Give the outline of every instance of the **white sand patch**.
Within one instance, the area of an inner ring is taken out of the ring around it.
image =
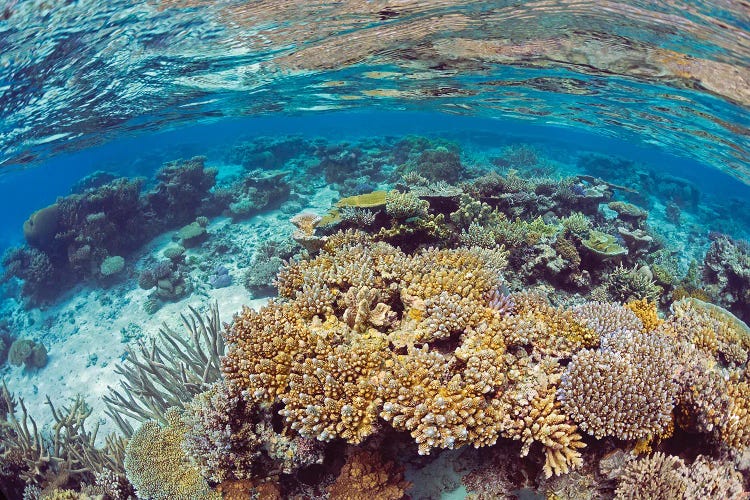
[[[96,423],[100,423],[98,442],[103,445],[104,436],[117,431],[116,424],[104,413],[105,405],[102,398],[108,391],[108,386],[119,387],[120,376],[114,370],[124,357],[128,346],[136,346],[139,338],[146,341],[157,334],[161,325],[165,323],[176,332],[187,333],[180,318],[180,313],[188,313],[190,305],[203,314],[211,302],[217,301],[222,323],[227,323],[244,305],[257,309],[267,302],[267,298],[253,299],[242,283],[234,265],[234,284],[218,290],[199,282],[194,293],[179,301],[164,303],[155,314],[149,316],[144,310],[144,304],[151,291],[138,289],[137,278],[130,277],[125,284],[109,289],[80,288],[49,308],[13,312],[26,317],[24,323],[32,325],[24,329],[22,336],[42,343],[48,348],[49,360],[46,367],[30,372],[21,367],[4,366],[4,377],[10,391],[24,400],[29,413],[41,428],[49,429],[54,420],[45,399],[48,394],[55,407],[67,406],[79,393],[93,409],[86,428],[91,429]],[[275,236],[279,230],[281,214],[277,212],[261,215],[243,223],[229,225],[242,241],[244,251],[252,253],[259,242]],[[161,251],[172,244],[172,231],[153,240],[141,254],[141,260],[151,255],[161,256]],[[203,253],[200,248],[189,250],[188,254],[201,258]],[[227,223],[227,219],[219,219],[211,225],[218,228]],[[200,272],[194,271],[190,273],[196,281]]]

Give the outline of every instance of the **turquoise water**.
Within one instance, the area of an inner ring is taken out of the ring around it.
[[[537,498],[743,498],[749,490],[750,383],[750,5],[743,1],[484,2],[480,1],[204,2],[200,0],[50,2],[11,0],[0,6],[0,243],[2,250],[0,341],[0,494],[8,498]]]

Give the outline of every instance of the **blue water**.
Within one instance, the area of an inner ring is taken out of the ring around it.
[[[747,0],[496,1],[348,0],[342,2],[158,0],[152,2],[0,0],[0,376],[9,392],[0,390],[0,498],[42,500],[62,488],[110,499],[181,498],[167,458],[181,456],[177,469],[192,478],[185,499],[216,498],[222,488],[237,488],[238,498],[341,498],[394,498],[345,475],[359,460],[382,473],[376,477],[415,499],[461,498],[469,491],[490,499],[517,492],[532,498],[624,497],[652,496],[639,472],[612,470],[620,454],[639,450],[641,465],[666,452],[682,485],[709,498],[744,498],[750,490],[750,417],[750,14]],[[482,411],[504,424],[477,429],[472,418],[442,410],[457,383],[463,412]],[[166,425],[191,427],[178,443],[164,444],[150,457],[142,451]],[[54,427],[69,410],[87,425],[66,428],[75,438],[53,447]],[[537,404],[573,444],[529,421],[523,411]],[[100,171],[120,180],[76,191],[82,180]],[[347,424],[370,411],[374,423],[361,425],[362,443],[351,438]],[[166,349],[151,373],[143,367],[152,341]],[[465,256],[448,265],[427,258],[430,248]],[[386,273],[388,251],[416,267]],[[580,382],[579,366],[594,358],[593,382]],[[424,386],[410,379],[432,355]],[[182,423],[168,422],[167,407],[178,406]],[[698,482],[708,476],[714,481],[713,497]],[[196,340],[200,324],[214,341]],[[405,382],[395,397],[389,380]],[[187,347],[203,341],[201,354]],[[376,277],[359,283],[362,271]]]

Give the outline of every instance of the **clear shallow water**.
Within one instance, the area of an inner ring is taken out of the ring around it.
[[[81,393],[91,411],[86,429],[101,425],[93,448],[102,450],[107,434],[130,437],[144,420],[165,418],[161,408],[122,422],[115,415],[135,415],[105,402],[125,380],[118,368],[139,357],[127,350],[155,338],[162,323],[186,338],[179,314],[212,314],[206,305],[216,300],[223,322],[247,305],[258,309],[276,294],[273,283],[283,262],[314,261],[316,237],[335,239],[336,229],[363,229],[376,239],[417,256],[419,247],[506,247],[509,262],[497,285],[470,306],[491,314],[522,315],[528,291],[568,313],[587,301],[616,303],[606,317],[631,314],[620,304],[647,297],[661,317],[679,324],[667,336],[688,338],[703,351],[714,341],[681,329],[674,304],[697,299],[717,304],[747,322],[750,317],[750,61],[750,5],[746,2],[545,1],[525,2],[438,1],[252,2],[157,1],[148,3],[83,1],[64,3],[8,0],[0,8],[0,250],[5,252],[0,301],[0,375],[49,439],[56,421],[45,399],[48,394],[58,409]],[[377,448],[404,468],[414,498],[447,498],[473,491],[493,497],[522,487],[524,493],[612,497],[621,479],[603,479],[597,460],[634,447],[634,441],[580,432],[593,459],[576,474],[543,478],[550,444],[537,434],[527,458],[510,429],[526,425],[520,417],[501,433],[499,446],[419,456],[408,432],[393,434],[384,405],[378,422],[386,437]],[[285,497],[326,495],[346,456],[358,456],[339,439],[324,447],[308,443],[268,412],[245,420],[267,419],[257,476],[279,485]],[[732,484],[715,498],[732,498],[739,482],[748,490],[747,444],[724,424],[689,421],[707,417],[684,400],[669,401],[672,429],[638,444],[683,457],[691,468],[696,455],[710,453],[718,476]],[[677,392],[713,382],[703,403],[726,422],[738,422],[750,397],[747,367],[750,343],[741,327],[721,316],[738,336],[678,362]],[[600,340],[551,354],[543,338],[525,343],[509,336],[507,351],[538,371],[554,365],[552,376],[529,372],[531,386],[495,384],[478,399],[528,398],[570,379],[580,348],[598,349]],[[0,424],[0,493],[19,499],[25,485],[81,489],[100,480],[103,459],[67,476],[59,466],[43,465],[41,474],[8,459],[23,431]],[[425,314],[404,294],[377,304],[390,306],[394,323],[372,319],[367,335],[395,335],[384,356],[411,356],[397,343],[425,326],[408,324]],[[334,215],[342,198],[383,189],[420,197],[405,215],[376,203],[371,211]],[[478,329],[474,326],[423,343],[450,365],[438,385],[465,369],[465,360],[452,350]],[[315,283],[338,297],[329,318],[352,337],[327,339],[342,346],[359,335],[345,286]],[[293,234],[292,216],[310,212],[335,219],[332,227],[321,225],[311,242]],[[5,362],[18,339],[47,348],[46,365],[34,368],[33,361]],[[317,303],[308,288],[283,291],[281,303]],[[125,478],[121,450],[109,447],[105,468]],[[289,464],[269,442],[302,451],[304,465]],[[23,227],[58,211],[54,227],[40,235]],[[102,171],[127,181],[100,186],[87,176]],[[189,388],[176,399],[182,407],[207,384],[176,384]],[[615,254],[602,256],[594,238],[609,238]],[[146,496],[143,478],[131,469],[126,476]],[[582,211],[584,228],[575,231],[569,218]],[[660,395],[659,390],[635,385],[636,395]],[[322,409],[307,403],[297,410],[317,415]],[[196,177],[169,176],[198,166]],[[141,178],[135,203],[127,188]],[[556,404],[565,404],[564,393],[552,392]],[[560,326],[540,320],[546,333]],[[221,481],[203,473],[211,489]],[[449,448],[461,431],[436,448]],[[667,368],[640,379],[659,379]]]
[[[65,4],[9,1],[0,28],[0,104],[2,153],[1,166],[21,165],[66,149],[75,149],[132,132],[237,116],[286,113],[307,113],[374,106],[389,110],[440,110],[448,113],[519,119],[538,124],[553,124],[593,131],[601,135],[660,145],[748,181],[750,89],[750,41],[746,1],[712,2],[376,2],[354,1],[325,4],[314,2],[161,2],[143,3],[82,1]]]

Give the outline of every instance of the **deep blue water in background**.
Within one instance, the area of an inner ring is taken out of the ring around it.
[[[498,148],[511,143],[523,143],[555,151],[560,157],[555,159],[564,163],[567,156],[583,152],[599,153],[632,161],[691,181],[700,186],[703,195],[750,200],[750,187],[728,175],[688,158],[673,155],[651,144],[628,142],[559,126],[543,126],[508,120],[495,120],[435,113],[403,112],[385,113],[378,110],[356,112],[332,112],[313,115],[266,117],[224,120],[210,124],[177,127],[172,130],[132,134],[95,147],[54,157],[38,166],[7,172],[0,178],[0,209],[4,215],[4,223],[0,228],[0,243],[3,248],[22,242],[21,225],[34,210],[54,202],[57,197],[69,194],[71,186],[82,177],[99,169],[125,176],[151,176],[164,162],[200,155],[207,156],[210,164],[221,163],[223,155],[232,145],[242,140],[262,136],[299,135],[310,137],[324,137],[334,141],[352,139],[365,136],[397,136],[415,134],[442,136],[470,144],[480,149]]]

